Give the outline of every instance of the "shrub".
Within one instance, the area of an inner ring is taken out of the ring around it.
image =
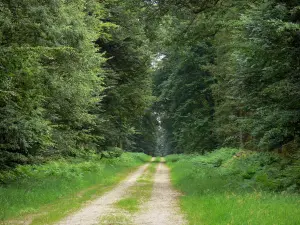
[[[223,148],[216,151],[202,155],[171,155],[166,157],[167,162],[175,169],[181,170],[181,172],[177,171],[179,175],[183,173],[190,179],[198,179],[199,186],[205,187],[205,179],[210,179],[209,185],[213,185],[213,182],[218,183],[220,190],[225,190],[229,187],[235,186],[240,189],[255,189],[259,188],[263,190],[278,191],[300,191],[300,164],[299,160],[285,158],[275,153],[254,152],[236,149],[227,148]],[[222,181],[217,182],[218,178]]]

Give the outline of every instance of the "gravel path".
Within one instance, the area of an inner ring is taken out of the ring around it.
[[[147,163],[132,174],[112,190],[90,203],[89,205],[83,208],[78,212],[67,217],[56,225],[94,225],[99,224],[99,220],[100,216],[107,214],[111,210],[111,205],[120,200],[122,196],[124,196],[129,188],[134,185],[137,180],[144,172],[149,165],[149,163]]]
[[[133,185],[135,185],[138,179],[146,170],[150,163],[146,164],[133,173],[116,187],[112,190],[90,203],[79,211],[67,217],[56,225],[96,225],[103,224],[99,219],[108,216],[113,216],[115,217],[114,221],[103,221],[103,223],[113,225],[117,224],[136,225],[183,225],[187,224],[179,209],[177,200],[180,194],[174,190],[171,185],[169,168],[162,162],[160,162],[155,173],[152,195],[150,200],[142,205],[140,210],[137,214],[131,215],[120,214],[118,210],[115,210],[113,204],[122,199]],[[129,216],[133,216],[129,221],[123,219]]]
[[[180,194],[174,190],[171,185],[169,168],[162,162],[158,165],[154,180],[154,185],[153,189],[152,196],[149,202],[145,203],[140,212],[134,219],[136,225],[182,225],[187,224],[183,216],[180,212],[178,205],[177,199]]]

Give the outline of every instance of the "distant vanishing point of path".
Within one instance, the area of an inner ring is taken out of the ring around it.
[[[150,201],[145,204],[139,215],[135,219],[135,223],[133,224],[140,225],[182,225],[186,223],[181,213],[177,204],[177,199],[179,195],[176,191],[172,188],[170,180],[169,169],[165,164],[161,162],[158,166],[155,176],[154,181],[154,186],[152,194]]]

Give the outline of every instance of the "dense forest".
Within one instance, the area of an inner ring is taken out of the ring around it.
[[[76,0],[70,1],[2,0],[0,4],[0,40],[1,44],[0,55],[0,126],[0,168],[10,168],[20,164],[34,164],[61,157],[82,157],[96,152],[104,157],[117,156],[123,151],[145,152],[149,154],[190,153],[203,154],[224,146],[237,147],[255,151],[276,151],[288,157],[299,155],[300,133],[300,6],[297,0],[283,1],[279,0],[235,1],[212,0],[208,1],[178,0],[145,1],[131,0],[126,1],[116,0]]]
[[[158,96],[157,107],[161,115],[166,134],[169,152],[202,152],[211,151],[220,146],[231,146],[260,151],[278,151],[287,155],[295,153],[299,147],[299,127],[300,123],[299,104],[299,77],[299,57],[300,43],[299,28],[300,14],[298,1],[230,1],[187,1],[186,4],[177,2],[173,11],[170,8],[168,15],[164,16],[158,29],[158,39],[162,45],[161,52],[165,57],[154,77],[154,93]]]
[[[146,126],[153,127],[153,117],[150,107],[153,100],[151,85],[151,53],[148,46],[149,42],[145,33],[145,26],[142,22],[142,10],[146,9],[147,3],[139,4],[135,1],[110,1],[100,2],[92,0],[82,1],[37,1],[33,0],[25,1],[8,1],[0,2],[1,15],[1,58],[0,66],[1,74],[0,103],[1,107],[0,120],[1,168],[14,166],[20,164],[34,163],[56,157],[79,157],[94,152],[100,153],[106,151],[119,153],[121,149],[141,151],[136,144],[144,138],[145,146],[152,149],[152,131],[144,131]]]
[[[300,162],[300,0],[74,0],[0,0],[0,223],[9,225],[26,224],[36,225],[53,224],[62,221],[57,225],[76,224],[84,225],[99,224],[171,224],[235,224],[274,225],[299,224]],[[150,221],[134,222],[140,210]],[[143,208],[146,202],[151,202],[152,214]],[[109,195],[95,203],[91,201],[106,193]],[[84,209],[73,217],[67,217],[78,209]],[[115,211],[120,213],[102,214]],[[125,179],[132,172],[132,176]]]

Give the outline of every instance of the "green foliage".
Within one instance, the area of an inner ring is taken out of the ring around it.
[[[300,10],[298,1],[258,0],[250,3],[244,0],[218,1],[170,0],[166,1],[112,0],[103,1],[89,0],[59,1],[15,0],[3,0],[0,5],[0,181],[6,185],[0,188],[0,193],[8,191],[7,198],[0,203],[6,207],[11,204],[11,211],[5,209],[1,217],[5,218],[18,214],[28,204],[27,198],[34,209],[59,197],[100,181],[99,172],[108,177],[115,174],[105,171],[108,165],[117,171],[127,165],[135,165],[135,161],[147,161],[145,154],[123,155],[123,151],[143,152],[153,155],[165,155],[171,153],[189,153],[194,155],[172,155],[167,158],[174,167],[175,184],[186,193],[198,195],[197,200],[204,202],[199,209],[202,217],[209,218],[202,206],[212,207],[218,201],[229,207],[232,203],[237,210],[241,200],[247,202],[246,206],[253,209],[256,196],[252,189],[285,192],[299,191],[300,108],[299,75],[300,38],[299,33]],[[259,197],[261,206],[264,201],[275,201],[277,205],[290,206],[285,201],[292,196],[269,196]],[[224,199],[224,192],[233,190],[251,192],[240,197],[228,195],[228,203]],[[256,224],[264,213],[263,208],[251,222],[244,211],[239,219],[247,218],[247,223]],[[251,152],[227,148],[208,154],[220,146],[230,146],[257,151]],[[224,215],[226,223],[241,223],[225,216],[225,211],[219,207],[220,213]],[[196,202],[187,195],[185,207],[191,207]],[[285,210],[281,206],[277,220],[283,221]],[[46,186],[50,192],[43,197],[39,197]],[[212,218],[215,224],[219,224],[221,219]],[[268,217],[265,221],[271,224],[273,220]],[[275,213],[271,205],[268,213]],[[281,154],[268,153],[276,150]],[[57,163],[50,160],[61,159]],[[35,164],[23,166],[19,164]],[[97,162],[103,157],[102,163]],[[30,192],[31,187],[36,193]]]
[[[135,135],[131,139],[135,144],[132,146],[131,151],[136,152],[143,152],[149,155],[150,155],[154,156],[156,152],[157,146],[157,139],[159,135],[158,132],[158,126],[157,115],[153,112],[149,110],[147,110],[144,115],[140,120],[136,122],[137,131]]]
[[[181,207],[186,214],[190,224],[199,224],[199,222],[207,224],[243,224],[247,223],[252,224],[272,224],[297,224],[299,217],[294,215],[298,215],[299,211],[298,205],[299,201],[299,195],[293,192],[300,192],[299,179],[299,161],[292,161],[274,154],[268,153],[259,153],[225,148],[203,156],[195,155],[171,155],[166,157],[167,163],[171,168],[172,182],[183,194],[180,200]]]
[[[54,155],[79,157],[90,151],[102,152],[109,146],[118,146],[127,150],[131,149],[135,142],[134,137],[137,133],[137,128],[143,130],[143,125],[139,126],[146,110],[151,104],[150,54],[143,24],[138,23],[141,17],[141,9],[132,2],[123,3],[115,1],[100,2],[95,0],[56,1],[17,0],[13,2],[9,1],[1,1],[0,26],[0,137],[0,167],[5,169],[21,164],[32,163],[34,158],[48,158]]]
[[[229,191],[232,187],[236,190],[252,190],[279,191],[289,192],[300,191],[300,179],[299,175],[300,169],[299,164],[299,160],[288,159],[273,153],[243,151],[236,149],[224,148],[202,156],[196,155],[171,155],[166,157],[167,162],[176,163],[176,175],[184,177],[183,174],[188,178],[195,180],[195,185],[201,185],[202,189],[198,189],[191,185],[190,189],[196,191],[205,192],[215,188],[222,192]],[[184,186],[186,182],[182,182],[182,184],[177,184]],[[216,184],[212,185],[215,180]]]
[[[299,143],[299,126],[298,115],[299,104],[292,99],[298,99],[298,82],[299,68],[297,60],[299,53],[299,38],[297,34],[300,28],[297,23],[298,19],[295,13],[298,5],[278,3],[270,1],[262,3],[258,3],[247,9],[240,18],[236,18],[228,23],[227,28],[231,31],[221,31],[215,42],[217,47],[217,63],[213,70],[219,82],[214,89],[218,102],[216,109],[218,133],[224,137],[224,141],[228,143],[240,143],[248,148],[254,149],[271,150],[282,148],[290,142]],[[223,43],[225,35],[226,43]],[[289,152],[293,154],[292,148]]]
[[[233,224],[242,225],[246,223],[251,224],[258,225],[262,223],[267,225],[278,224],[282,225],[289,224],[297,224],[299,220],[298,212],[299,213],[298,205],[299,203],[298,196],[290,195],[281,195],[257,192],[252,193],[238,194],[234,193],[230,194],[219,194],[193,195],[182,197],[181,205],[188,218],[189,224],[199,224],[200,221],[205,224],[211,225],[216,224],[224,225],[227,224]]]
[[[136,198],[132,197],[128,197],[128,198],[123,199],[118,202],[117,204],[118,208],[120,208],[130,212],[134,212],[138,211],[138,200]]]
[[[115,147],[107,147],[107,150],[106,151],[102,151],[101,153],[101,157],[108,158],[113,158],[120,157],[122,155],[123,151],[121,148]]]
[[[232,146],[263,151],[277,150],[292,155],[299,150],[299,86],[299,4],[295,1],[256,1],[250,4],[246,0],[221,2],[209,1],[204,3],[200,1],[178,1],[158,2],[163,14],[157,33],[157,51],[166,57],[157,65],[157,72],[154,79],[155,83],[155,95],[159,98],[158,107],[166,134],[167,152],[199,152],[204,153],[213,149],[218,146]]]
[[[75,149],[85,149],[88,137],[95,118],[90,112],[98,101],[102,90],[102,78],[100,67],[104,59],[101,54],[96,53],[97,49],[92,41],[96,40],[98,33],[103,32],[99,20],[102,15],[101,6],[95,1],[77,1],[69,2],[45,1],[41,2],[31,0],[27,1],[1,1],[1,23],[0,32],[1,54],[0,105],[1,115],[0,119],[1,155],[3,159],[1,166],[13,166],[21,162],[17,156],[21,154],[27,157],[31,155],[50,155],[56,153],[70,155],[74,154]]]
[[[158,112],[160,113],[163,127],[167,131],[166,141],[170,143],[168,152],[187,152],[185,153],[212,151],[218,143],[214,136],[213,124],[214,102],[210,85],[214,82],[210,74],[202,65],[210,62],[210,46],[204,42],[197,42],[191,43],[185,43],[180,46],[175,43],[169,50],[162,64],[158,69],[155,75],[155,93],[159,98],[157,104]],[[173,23],[177,23],[176,19]],[[166,32],[174,32],[172,30]]]
[[[129,215],[133,216],[132,214],[142,209],[142,207],[143,203],[148,202],[151,197],[153,186],[154,177],[156,170],[157,165],[155,162],[151,162],[151,163],[147,168],[146,172],[144,172],[142,176],[137,180],[137,184],[130,188],[128,192],[128,196],[118,201],[115,205],[119,208],[125,210],[129,213]]]
[[[150,160],[150,157],[141,153],[124,153],[121,157],[110,159],[102,159],[101,161],[99,156],[95,155],[89,160],[74,160],[68,161],[64,160],[51,162],[40,166],[28,165],[21,165],[14,169],[6,172],[1,172],[0,176],[1,182],[5,184],[0,186],[0,220],[6,219],[29,213],[38,212],[42,206],[53,203],[61,198],[74,197],[78,192],[94,185],[100,184],[104,186],[108,186],[116,183],[120,178],[119,174]]]
[[[145,25],[143,22],[143,12],[146,6],[139,1],[134,0],[130,1],[111,0],[104,3],[104,6],[107,10],[107,20],[117,25],[117,29],[111,29],[108,31],[111,37],[107,39],[100,37],[96,43],[101,46],[101,50],[108,59],[105,66],[106,77],[104,81],[106,86],[105,95],[102,102],[102,106],[106,110],[100,113],[100,119],[105,120],[98,128],[97,132],[104,135],[105,139],[98,144],[103,147],[108,146],[116,146],[128,150],[134,150],[136,141],[144,138],[143,124],[144,117],[153,102],[151,82],[150,63],[150,59],[151,53],[149,49],[149,42],[144,31]],[[138,151],[146,151],[143,146]]]

